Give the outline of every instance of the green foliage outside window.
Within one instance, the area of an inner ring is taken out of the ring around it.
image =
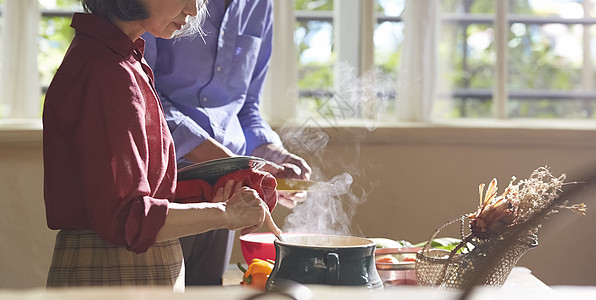
[[[449,63],[439,69],[438,78],[451,90],[485,90],[488,96],[448,97],[436,102],[436,109],[445,111],[441,118],[487,118],[492,116],[492,90],[495,74],[496,54],[492,24],[470,24],[464,26],[453,23],[442,24],[438,53],[441,58]],[[553,38],[543,34],[544,25],[521,24],[511,24],[509,35],[509,91],[586,91],[581,85],[582,60],[571,60],[555,51]],[[311,20],[296,23],[297,62],[299,75],[298,88],[302,90],[319,91],[329,91],[333,84],[333,69],[335,58],[332,42],[332,22]],[[75,32],[70,26],[71,17],[43,16],[39,25],[39,68],[42,85],[48,86]],[[557,117],[580,118],[594,118],[591,101],[583,100],[548,98],[543,99],[521,99],[510,97],[509,108],[511,117],[550,118]],[[398,22],[389,22],[394,30],[395,50],[385,50],[375,49],[375,64],[382,73],[397,79],[401,53],[402,26]],[[455,15],[463,13],[494,16],[496,9],[496,0],[441,0],[440,13]],[[307,60],[303,57],[313,45],[314,37],[323,30],[329,32],[329,52],[320,60]],[[81,10],[79,0],[39,0],[41,10]],[[333,0],[295,0],[295,10],[333,11]],[[511,0],[509,8],[512,14],[519,15],[541,16],[540,12],[534,11],[528,0]],[[300,99],[300,105],[315,109],[329,96],[316,96]],[[581,39],[581,31],[594,28],[571,24],[562,27],[572,38]],[[483,49],[473,48],[474,38],[487,36]],[[375,6],[375,12],[384,12],[384,0],[377,0]],[[7,1],[0,0],[0,6]],[[384,24],[378,24],[377,30]]]
[[[581,73],[584,62],[581,59],[581,53],[571,60],[560,51],[556,51],[555,46],[563,44],[559,36],[549,36],[548,32],[554,27],[573,43],[581,44],[581,33],[586,27],[579,25],[547,24],[531,24],[515,23],[510,26],[508,45],[508,89],[510,93],[508,105],[510,118],[592,118],[592,104],[584,100],[553,98],[545,94],[544,99],[524,98],[522,94],[541,92],[573,91],[582,92]],[[492,116],[492,91],[495,75],[496,53],[494,41],[494,28],[489,24],[443,24],[440,44],[439,55],[449,62],[447,70],[439,73],[440,79],[444,81],[446,86],[453,90],[483,90],[487,92],[488,97],[466,97],[452,98],[450,108],[446,108],[446,101],[439,102],[440,108],[446,110],[445,118],[486,118]],[[494,0],[442,0],[441,12],[451,14],[494,14],[496,7]],[[544,12],[535,10],[527,0],[515,0],[509,2],[509,12],[517,16],[550,16]],[[483,51],[474,51],[473,40],[482,34],[491,36]],[[562,5],[570,1],[557,1]],[[555,9],[549,14],[559,14]],[[520,94],[521,98],[514,96]]]
[[[42,16],[39,25],[39,42],[38,65],[40,75],[40,79],[42,86],[48,86],[56,71],[62,61],[64,55],[74,35],[74,30],[70,26],[72,19],[71,15],[67,17],[57,16],[50,17]],[[68,10],[81,11],[80,0],[40,0],[40,10]]]

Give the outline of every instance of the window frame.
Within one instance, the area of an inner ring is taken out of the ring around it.
[[[358,23],[359,31],[344,38],[345,43],[353,45],[358,36],[364,36],[363,40],[372,39],[374,24],[386,21],[402,21],[401,17],[393,17],[374,12],[375,0],[349,0],[335,1],[346,5],[335,5],[336,11],[330,13],[318,12],[294,11],[294,0],[275,2],[276,23],[274,32],[276,44],[266,87],[263,114],[275,127],[285,123],[292,119],[304,117],[297,115],[297,98],[306,91],[299,91],[295,88],[297,79],[296,66],[289,62],[294,62],[295,54],[293,36],[295,21],[308,19],[315,20],[330,20],[347,16],[351,22],[339,23],[341,24]],[[590,100],[596,98],[596,91],[594,91],[594,68],[590,55],[591,47],[589,39],[590,30],[584,30],[584,64],[582,70],[582,91],[509,91],[507,87],[507,63],[497,63],[497,83],[492,90],[456,89],[449,92],[449,96],[460,97],[468,96],[489,97],[492,92],[495,103],[494,120],[509,120],[507,113],[508,98],[533,99],[546,96],[553,99],[563,99],[568,98]],[[586,26],[596,25],[596,18],[587,15],[579,19],[566,19],[558,17],[542,18],[509,13],[508,1],[497,1],[498,5],[495,20],[490,16],[475,15],[471,16],[442,15],[441,22],[493,22],[499,26],[505,26],[507,33],[512,23],[538,24],[554,23],[569,24],[578,24]],[[360,56],[351,58],[359,68],[359,74],[373,66],[372,49],[373,43],[360,42],[359,47]],[[40,9],[41,17],[69,17],[77,10],[60,10]],[[497,35],[498,51],[503,54],[497,56],[506,61],[507,49],[506,45],[507,34]],[[352,9],[351,15],[339,10],[356,4],[359,9]],[[592,5],[591,1],[583,1],[584,11],[590,11]],[[439,92],[436,97],[448,96]],[[271,84],[271,78],[275,78],[277,83]],[[44,92],[48,87],[42,86],[40,91]],[[355,16],[353,11],[360,11],[360,15]],[[21,1],[19,0],[5,0],[5,4],[9,1]],[[2,119],[11,119],[10,115]],[[284,16],[291,18],[284,21]],[[395,122],[404,121],[396,118]]]
[[[509,13],[509,1],[496,1],[495,14],[448,14],[442,13],[439,18],[441,23],[493,24],[496,33],[495,38],[497,61],[495,69],[495,82],[491,89],[455,89],[446,91],[442,90],[436,92],[435,99],[447,97],[457,98],[472,97],[479,97],[485,99],[493,98],[492,113],[491,118],[481,119],[490,123],[491,120],[510,120],[517,119],[509,116],[508,106],[511,98],[532,100],[537,99],[552,99],[587,100],[596,99],[596,90],[594,90],[594,68],[591,56],[590,31],[585,29],[582,47],[584,55],[581,76],[582,87],[580,91],[572,90],[568,91],[548,90],[510,90],[508,82],[509,73],[508,46],[509,32],[513,23],[534,24],[562,24],[581,25],[587,28],[592,25],[596,25],[596,19],[586,14],[583,18],[569,19],[558,17],[541,17]],[[285,16],[292,14],[296,21],[315,20],[329,21],[334,22],[334,29],[342,26],[342,17],[348,18],[349,22],[344,23],[358,23],[360,30],[344,36],[336,34],[333,43],[341,47],[342,43],[341,38],[366,40],[374,34],[374,24],[386,21],[402,21],[402,17],[391,17],[373,11],[375,2],[371,0],[345,0],[339,1],[335,0],[333,13],[306,11],[294,11],[293,0],[290,0],[291,4],[284,5],[284,9],[292,10],[283,12]],[[286,94],[273,94],[266,90],[266,100],[275,99],[289,104],[288,97],[295,103],[299,97],[316,93],[332,97],[333,91],[315,91],[301,90],[295,91],[296,82],[280,82],[274,67],[267,80],[274,78],[286,88]],[[357,59],[347,59],[351,64],[357,66],[358,74],[373,67],[373,43],[361,42],[359,51],[365,55],[369,52],[370,58],[361,56]],[[393,123],[404,121],[410,121],[434,123],[440,123],[465,120],[466,118],[432,120],[409,117],[403,118],[396,117]],[[348,13],[340,13],[337,3],[349,5],[359,4],[362,14],[357,17]],[[274,47],[274,51],[283,52],[277,56],[285,60],[290,60],[295,58],[294,50],[285,48],[285,52]],[[274,124],[279,124],[293,118],[301,119],[305,117],[294,114],[287,114],[282,118],[272,119]],[[279,28],[285,24],[275,23],[275,31],[292,32],[289,28]],[[592,5],[590,1],[582,1],[584,11],[590,11]],[[344,44],[355,45],[354,41],[348,41]],[[366,44],[372,48],[366,50],[362,45]],[[273,115],[274,111],[267,111],[268,115]],[[277,60],[272,60],[272,66],[276,64]],[[341,76],[335,71],[335,78]],[[412,0],[405,0],[407,5]],[[276,17],[276,21],[281,18]]]

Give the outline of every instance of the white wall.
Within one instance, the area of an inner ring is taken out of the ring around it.
[[[421,127],[379,128],[371,132],[364,130],[344,130],[324,129],[332,136],[323,160],[334,164],[324,171],[329,176],[333,176],[356,164],[361,174],[355,174],[355,187],[363,187],[369,192],[367,201],[359,206],[352,223],[352,234],[369,237],[384,237],[420,242],[427,240],[435,229],[450,219],[476,210],[478,203],[478,185],[497,177],[501,192],[514,174],[519,179],[526,178],[536,167],[548,165],[554,174],[567,173],[567,182],[580,181],[590,172],[596,172],[596,132],[588,128],[588,124],[574,124],[586,130],[573,130],[550,123],[560,129],[541,130],[530,127],[523,129],[509,128],[502,124],[492,124],[501,128],[463,127]],[[523,256],[519,264],[530,268],[538,278],[549,284],[567,284],[596,285],[596,257],[592,254],[596,245],[596,237],[591,233],[596,226],[596,184],[586,185],[580,199],[569,199],[572,203],[584,202],[590,207],[585,217],[568,211],[562,211],[551,218],[539,232],[539,246]],[[280,207],[274,216],[281,224],[287,211]],[[364,136],[359,147],[354,147],[354,136]],[[237,249],[233,262],[242,260]]]
[[[379,128],[371,132],[364,130],[328,130],[331,139],[324,152],[324,160],[331,164],[323,168],[324,175],[333,176],[355,166],[361,173],[354,173],[354,186],[364,188],[368,194],[366,201],[358,207],[352,223],[352,234],[370,237],[385,237],[419,242],[426,240],[437,227],[451,218],[475,210],[478,202],[478,184],[497,178],[502,188],[512,175],[525,179],[535,167],[549,165],[554,174],[567,173],[569,181],[580,180],[586,172],[596,171],[596,131],[559,129],[547,130],[501,128],[497,129],[444,127],[423,127]],[[0,189],[1,193],[0,228],[0,251],[2,258],[0,265],[0,288],[15,288],[43,286],[53,247],[54,232],[47,230],[42,195],[43,177],[41,135],[38,130],[0,131]],[[596,240],[592,232],[596,225],[594,214],[596,193],[589,185],[579,201],[587,203],[591,209],[586,216],[578,217],[566,210],[554,216],[539,233],[539,246],[526,254],[519,264],[530,268],[537,277],[549,284],[569,284],[596,285],[596,258],[593,254]],[[279,207],[273,215],[281,225],[289,210]],[[243,261],[237,245],[231,263]],[[354,138],[355,134],[364,137],[361,141]]]
[[[55,234],[46,227],[43,198],[43,167],[41,139],[41,132],[37,130],[18,130],[9,132],[5,131],[0,132],[0,252],[1,256],[0,265],[0,288],[18,288],[44,286],[52,253]]]

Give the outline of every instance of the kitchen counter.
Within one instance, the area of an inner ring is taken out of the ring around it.
[[[255,295],[259,292],[234,284],[242,272],[230,269],[225,280],[227,285],[220,287],[197,287],[187,288],[186,293],[174,293],[168,288],[146,287],[98,288],[71,288],[47,290],[42,288],[23,290],[0,290],[0,299],[21,300],[77,300],[81,299],[90,300],[118,299],[149,300],[174,299],[234,299],[243,300]],[[542,300],[555,299],[596,299],[596,286],[561,286],[549,287],[531,274],[529,269],[521,267],[515,267],[503,288],[479,288],[474,291],[469,299],[538,299]],[[369,300],[384,299],[458,299],[460,292],[452,290],[443,290],[406,286],[376,291],[372,291],[359,287],[339,287],[315,285],[302,288],[304,299],[335,299],[348,300],[365,299]],[[265,299],[291,299],[286,296],[270,295]]]

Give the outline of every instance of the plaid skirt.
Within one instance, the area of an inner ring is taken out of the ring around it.
[[[156,243],[144,253],[138,254],[128,250],[124,247],[106,243],[95,233],[90,230],[60,230],[57,236],[52,261],[47,280],[47,287],[84,286],[118,286],[133,285],[172,286],[175,291],[184,292],[184,267],[183,254],[178,239],[170,240]]]

